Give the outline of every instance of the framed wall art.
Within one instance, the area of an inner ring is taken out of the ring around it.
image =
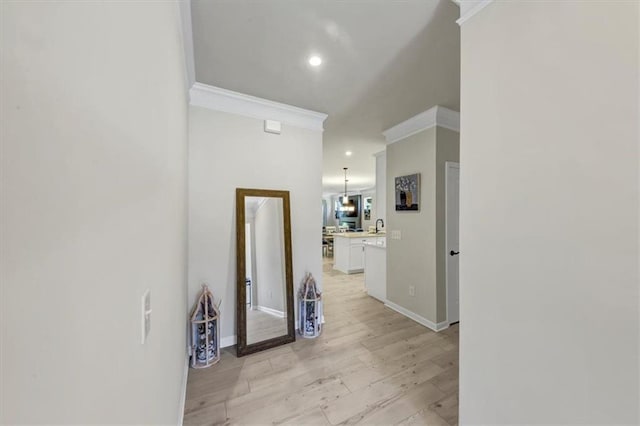
[[[395,211],[419,211],[420,181],[420,173],[410,175],[395,177]]]

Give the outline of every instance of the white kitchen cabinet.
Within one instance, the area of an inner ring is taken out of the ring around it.
[[[371,296],[383,302],[386,302],[386,248],[384,244],[365,244],[365,268],[364,272],[365,276],[365,285],[367,293]]]
[[[335,234],[334,239],[334,269],[349,274],[363,272],[365,265],[365,244],[373,244],[384,245],[385,237],[372,235],[367,233],[345,233],[343,234]]]
[[[349,271],[355,272],[364,270],[364,245],[361,243],[355,243],[351,242],[349,249],[350,253],[349,254]]]

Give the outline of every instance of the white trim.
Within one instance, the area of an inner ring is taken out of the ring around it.
[[[456,162],[446,161],[445,164],[445,260],[445,293],[446,323],[450,325],[451,323],[449,319],[449,283],[448,268],[450,259],[448,237],[447,227],[448,215],[449,214],[448,210],[449,182],[449,174],[451,169],[455,168],[460,169],[460,163]],[[459,287],[458,289],[458,295],[459,293]]]
[[[483,9],[488,5],[492,3],[495,0],[460,0],[456,3],[458,3],[460,7],[460,18],[455,22],[460,26]]]
[[[436,119],[435,125],[441,127],[460,133],[460,113],[456,111],[440,106],[436,106],[437,110]]]
[[[232,346],[236,344],[237,343],[235,334],[232,336],[222,337],[220,340],[220,347],[223,348]]]
[[[202,107],[218,111],[226,112],[263,120],[275,120],[293,126],[322,132],[324,129],[323,124],[328,115],[317,112],[244,94],[196,82],[190,90],[191,105]]]
[[[187,384],[189,368],[189,362],[190,358],[188,352],[187,352],[185,360],[183,375],[181,397],[180,395],[179,409],[178,426],[182,426],[184,418],[184,413],[186,402]]]
[[[376,186],[371,186],[373,187],[362,188],[364,189],[353,191],[357,193],[355,194],[353,195],[367,195],[369,194],[374,195]]]
[[[380,151],[373,154],[373,156],[377,158],[381,156],[386,155],[386,149],[381,151]]]
[[[256,305],[257,310],[261,311],[274,316],[281,318],[285,318],[285,316],[284,312],[280,311],[270,308],[258,305],[257,307]]]
[[[179,3],[183,46],[185,58],[185,65],[187,89],[189,89],[195,84],[195,66],[194,53],[193,34],[191,10],[191,0],[180,0]]]
[[[391,144],[423,131],[432,127],[438,126],[458,132],[460,131],[460,113],[438,105],[384,131],[383,134],[386,138],[387,144]]]
[[[436,332],[441,331],[449,327],[448,322],[435,323],[407,309],[388,300],[387,299],[384,303],[385,306],[393,310],[418,323]]]

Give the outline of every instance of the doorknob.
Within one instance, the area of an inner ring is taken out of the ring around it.
[[[459,253],[461,252],[457,252],[453,250],[450,251],[450,256],[453,256],[461,254]]]

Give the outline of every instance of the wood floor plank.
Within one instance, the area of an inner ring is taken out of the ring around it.
[[[458,365],[459,359],[458,353],[456,350],[446,351],[441,355],[434,358],[432,361],[443,368],[458,368],[459,363]]]
[[[367,412],[373,407],[378,406],[404,392],[432,378],[442,372],[442,368],[429,361],[425,361],[409,369],[380,381],[375,382],[357,391],[350,394],[331,404],[324,404],[322,408],[329,421],[333,424],[338,424],[358,415],[362,415]]]
[[[201,409],[189,413],[185,413],[183,424],[187,426],[215,425],[224,424],[227,419],[224,402],[205,407]]]
[[[427,408],[425,408],[417,413],[410,416],[397,424],[400,426],[454,426],[450,425],[436,413]]]
[[[218,372],[202,370],[190,370],[190,372],[187,384],[187,391],[199,392],[207,390],[211,388],[211,383],[215,380],[217,389],[222,389],[235,386],[238,381],[241,380],[241,375],[243,367],[244,366],[240,365],[234,368],[218,371]]]
[[[272,338],[281,336],[287,334],[287,324],[286,317],[280,317],[257,310],[247,309],[246,312],[246,338],[247,344],[251,344]]]
[[[320,408],[314,408],[313,410],[306,412],[302,414],[286,420],[282,423],[283,425],[298,426],[331,426]]]
[[[228,407],[228,416],[244,424],[276,424],[284,422],[303,414],[310,409],[315,408],[323,402],[330,402],[338,399],[349,392],[340,379],[336,378],[312,389],[306,391],[293,393],[281,399],[270,404],[251,411],[242,410],[238,412]]]
[[[340,374],[347,387],[353,392],[379,380],[419,366],[421,362],[428,360],[442,353],[442,349],[436,346],[425,349],[405,352],[391,359],[387,359],[381,360],[374,357],[364,361],[366,365],[363,367],[355,367]],[[363,359],[364,357],[358,358]]]
[[[240,380],[235,386],[223,388],[218,388],[210,385],[208,390],[195,392],[190,390],[187,391],[187,395],[185,403],[185,414],[193,412],[204,408],[208,406],[215,405],[240,396],[248,394],[250,391],[249,385],[247,380]]]
[[[361,356],[361,359],[373,362],[386,363],[391,362],[397,358],[410,354],[414,354],[427,351],[435,356],[441,355],[445,352],[438,344],[429,344],[432,342],[438,342],[438,336],[434,334],[422,334],[389,344],[382,348],[373,351],[369,351],[365,356]]]
[[[325,367],[317,368],[311,368],[305,373],[291,378],[287,377],[283,380],[273,381],[267,386],[261,386],[256,389],[252,389],[250,393],[234,398],[227,400],[227,410],[233,414],[237,413],[247,412],[276,403],[287,398],[289,395],[297,393],[307,393],[312,390],[320,388],[328,383],[340,380],[339,376],[332,371],[337,370],[342,366],[336,365],[331,370]],[[347,361],[351,361],[347,359],[344,365],[349,365]],[[358,362],[358,359],[353,359],[352,362]]]
[[[397,394],[393,397],[386,400],[369,408],[364,412],[356,415],[340,424],[345,425],[354,424],[373,425],[393,425],[402,421],[407,417],[407,413],[413,415],[426,408],[433,402],[441,398],[442,392],[428,382],[424,382],[409,391]]]
[[[394,343],[423,332],[424,331],[424,327],[414,322],[407,327],[401,330],[387,333],[364,340],[362,344],[371,351],[385,347],[386,345]],[[383,332],[387,330],[384,328]]]
[[[458,394],[454,393],[447,396],[434,403],[429,407],[432,411],[436,413],[446,421],[452,425],[457,423],[458,413]]]
[[[457,393],[458,391],[459,381],[458,370],[455,366],[447,369],[442,373],[430,380],[432,383],[442,391],[447,394]]]
[[[458,398],[458,325],[436,333],[387,308],[380,302],[368,296],[364,290],[364,278],[362,274],[345,275],[332,269],[329,261],[323,265],[323,294],[325,323],[322,334],[316,339],[298,339],[294,343],[240,358],[235,357],[235,348],[223,349],[220,363],[206,369],[189,371],[184,425],[259,425],[274,424],[335,426],[341,424],[388,425],[394,424],[448,426],[457,424]]]
[[[290,368],[267,376],[263,376],[254,380],[250,380],[249,383],[252,392],[265,388],[271,388],[276,384],[290,381],[300,376],[308,376],[315,380],[330,376],[341,369],[356,365],[363,365],[359,358],[355,357],[345,356],[348,354],[335,354],[334,358],[328,357],[322,357],[318,359],[313,363],[298,363]]]

